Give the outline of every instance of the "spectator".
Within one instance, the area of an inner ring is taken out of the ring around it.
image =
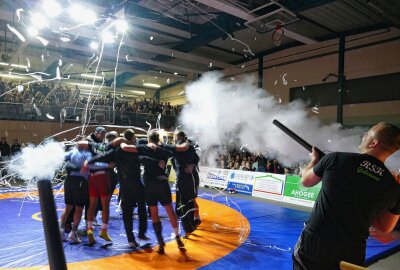
[[[12,146],[11,147],[11,156],[15,155],[16,154],[21,151],[21,145],[19,143],[18,139],[14,139],[14,142]]]
[[[2,160],[7,160],[10,155],[10,147],[6,140],[6,137],[2,137],[1,140],[0,144],[0,148],[1,156]]]
[[[261,172],[266,172],[266,162],[265,158],[261,155],[260,154],[258,161],[258,171]]]
[[[258,157],[257,159],[254,155],[252,158],[253,162],[251,166],[253,172],[254,171],[258,171]]]
[[[237,160],[234,164],[233,170],[234,169],[235,170],[239,170],[240,168],[240,166],[238,161]]]
[[[246,165],[246,161],[244,160],[243,159],[239,168],[239,170],[244,170],[244,169]]]
[[[223,169],[227,169],[225,162],[225,160],[221,159],[220,162],[220,168]]]
[[[272,160],[268,160],[266,163],[266,172],[268,172],[273,173],[274,171],[273,165],[271,161]]]
[[[234,169],[234,165],[233,161],[230,161],[228,164],[227,169]]]
[[[10,155],[10,147],[6,141],[6,139],[7,138],[3,137],[1,139],[0,145],[1,161],[3,162],[8,160]],[[7,174],[6,170],[3,169],[0,174],[0,176],[5,176]],[[1,165],[3,166],[5,164],[0,164]]]
[[[245,168],[244,166],[242,170],[247,171],[252,171],[252,169],[251,165],[249,161],[246,161],[245,164]]]

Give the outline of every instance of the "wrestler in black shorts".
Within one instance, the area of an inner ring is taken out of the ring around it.
[[[65,204],[77,206],[82,206],[82,207],[86,204],[87,200],[87,182],[85,178],[80,176],[67,176],[67,177],[64,184]]]

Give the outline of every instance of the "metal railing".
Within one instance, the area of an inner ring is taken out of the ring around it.
[[[22,103],[10,103],[0,102],[0,119],[7,120],[20,120],[35,121],[58,122],[81,122],[84,116],[85,112],[84,106],[78,106],[74,107],[70,106],[50,106]],[[112,124],[114,120],[114,114],[113,116],[112,106],[93,106],[89,113],[91,123],[97,123]]]
[[[115,115],[115,123],[121,125],[136,126],[143,127],[147,127],[149,126],[145,123],[147,122],[151,124],[152,128],[156,128],[157,121],[158,117],[156,114],[140,113],[126,113],[128,112],[122,113],[116,112]],[[166,129],[168,129],[175,128],[176,122],[176,117],[172,116],[170,116],[162,115],[161,119],[160,120],[160,127]]]
[[[77,103],[77,106],[50,106],[22,103],[12,103],[0,102],[0,119],[5,120],[22,120],[31,121],[58,122],[81,123],[85,115],[85,105]],[[129,112],[121,113],[113,110],[112,106],[96,105],[90,111],[89,115],[91,124],[110,124],[125,125],[143,127],[148,127],[146,121],[152,125],[152,129],[156,127],[158,117],[156,114],[140,113],[133,113]],[[170,116],[162,115],[160,122],[161,128],[169,129],[175,127],[176,123],[176,116]]]

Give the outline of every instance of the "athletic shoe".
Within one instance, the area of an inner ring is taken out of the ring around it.
[[[165,254],[165,243],[163,242],[159,244],[159,248],[157,252],[159,254]]]
[[[199,219],[195,219],[194,222],[196,230],[197,229],[201,223],[201,220]]]
[[[72,230],[72,225],[70,224],[65,224],[65,233],[70,233]]]
[[[68,236],[68,240],[74,244],[78,244],[82,242],[77,233],[78,232],[71,231]]]
[[[93,226],[97,226],[95,227],[101,226],[101,224],[99,224],[96,218],[95,218],[93,222]]]
[[[131,248],[135,248],[139,247],[139,244],[134,240],[128,243],[130,247]]]
[[[92,245],[96,243],[94,235],[93,230],[89,229],[87,230],[88,244],[91,245]]]
[[[108,235],[107,231],[103,230],[102,229],[99,235],[99,237],[105,240],[106,241],[112,242],[112,240],[110,236]]]
[[[82,237],[87,237],[87,229],[85,228],[83,229],[79,229],[77,232],[78,235]]]
[[[176,240],[179,250],[183,251],[185,250],[185,246],[183,242],[181,240],[179,236],[174,239]]]
[[[60,233],[61,239],[62,242],[66,242],[65,230],[64,229],[60,229]]]

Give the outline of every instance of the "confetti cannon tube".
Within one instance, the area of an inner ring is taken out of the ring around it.
[[[279,128],[294,140],[304,147],[305,148],[310,152],[312,152],[312,145],[311,145],[288,128],[277,120],[275,118],[273,121],[273,124],[277,126]],[[320,158],[321,158],[325,155],[320,149],[316,148]]]
[[[55,203],[53,195],[50,181],[46,180],[39,180],[37,183],[39,193],[39,197],[42,214],[43,224],[46,242],[47,251],[49,264],[51,270],[65,270],[67,269],[65,256],[58,225],[58,221]]]

